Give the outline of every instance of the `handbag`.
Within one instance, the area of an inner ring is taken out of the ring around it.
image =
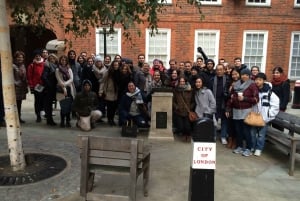
[[[196,112],[190,111],[189,110],[188,116],[190,121],[193,122],[197,120],[198,118],[198,116]]]
[[[198,118],[198,116],[196,112],[190,111],[190,110],[185,102],[183,97],[181,96],[180,96],[184,104],[184,105],[186,108],[188,112],[188,117],[190,121],[191,122],[195,122]]]
[[[244,120],[244,124],[245,123],[251,126],[261,127],[265,126],[265,123],[261,114],[257,112],[253,111],[251,111],[251,113],[250,111]]]
[[[133,120],[127,120],[125,124],[123,124],[121,132],[121,136],[124,137],[132,137],[136,138],[137,137],[138,129],[137,125],[133,123]]]

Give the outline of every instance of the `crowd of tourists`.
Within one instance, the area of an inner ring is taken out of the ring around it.
[[[276,116],[279,111],[285,111],[289,100],[290,86],[289,80],[281,67],[275,67],[272,71],[272,79],[267,79],[266,74],[261,72],[258,66],[248,67],[242,63],[241,58],[234,58],[232,63],[228,63],[225,59],[219,59],[218,63],[208,58],[202,49],[198,47],[198,52],[202,54],[194,61],[180,61],[171,58],[167,68],[161,60],[155,58],[151,63],[146,62],[144,53],[137,55],[136,66],[134,60],[117,55],[113,58],[107,54],[103,59],[101,56],[92,54],[89,56],[84,50],[79,55],[72,49],[65,55],[58,57],[54,54],[49,54],[46,49],[34,51],[32,63],[25,67],[25,54],[21,51],[16,51],[13,56],[13,67],[15,83],[17,106],[20,123],[26,123],[22,118],[22,101],[26,99],[26,94],[30,92],[34,97],[34,109],[37,123],[41,123],[44,111],[47,125],[56,127],[57,123],[53,119],[53,102],[57,101],[60,105],[60,127],[72,127],[71,120],[75,119],[77,127],[87,132],[96,126],[98,122],[103,122],[103,117],[108,118],[106,123],[112,126],[121,126],[129,120],[133,121],[138,127],[149,128],[151,120],[151,97],[156,88],[168,88],[173,90],[173,134],[188,140],[192,133],[194,125],[189,118],[189,111],[195,111],[198,119],[205,118],[212,119],[216,125],[220,122],[220,129],[214,132],[216,139],[220,139],[221,143],[232,149],[234,153],[246,156],[254,155],[260,156],[264,146],[267,125]],[[261,113],[266,124],[264,127],[253,127],[244,122],[245,117],[252,109]],[[1,113],[3,118],[4,114],[2,100]],[[4,119],[0,119],[2,124]]]

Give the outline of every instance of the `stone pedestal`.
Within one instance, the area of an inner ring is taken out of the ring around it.
[[[149,134],[149,138],[154,138],[165,139],[174,140],[172,129],[172,103],[173,93],[171,92],[154,92],[152,95],[151,117],[151,125]]]

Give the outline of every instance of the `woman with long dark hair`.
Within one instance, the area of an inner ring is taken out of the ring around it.
[[[117,83],[119,79],[119,69],[120,63],[117,61],[112,61],[111,65],[104,75],[102,83],[100,86],[99,92],[99,96],[103,98],[105,101],[107,108],[107,114],[108,124],[111,126],[116,126],[116,123],[114,122],[114,118],[118,105],[118,85]]]
[[[290,93],[290,81],[285,73],[284,73],[282,68],[280,67],[276,67],[272,70],[273,76],[271,81],[272,85],[272,91],[279,97],[280,103],[280,111],[285,111],[287,107],[289,101]]]
[[[17,107],[19,119],[20,123],[25,123],[25,121],[21,119],[21,111],[22,101],[26,99],[26,95],[28,92],[28,87],[26,73],[26,68],[24,64],[25,57],[25,53],[21,51],[16,51],[14,55],[14,59],[13,68],[14,76],[16,96]]]
[[[73,99],[74,99],[76,94],[76,90],[73,81],[73,74],[71,69],[69,66],[68,61],[68,57],[64,55],[59,58],[59,63],[58,67],[55,72],[56,78],[58,82],[58,88],[56,97],[60,104],[61,109],[60,114],[61,121],[60,123],[60,127],[71,127],[70,121],[71,119],[71,110]]]

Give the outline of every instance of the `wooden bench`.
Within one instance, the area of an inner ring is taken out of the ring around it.
[[[271,121],[271,123],[283,128],[287,130],[287,132],[285,131],[281,131],[277,129],[272,126],[268,126],[266,137],[267,138],[265,139],[274,144],[280,148],[286,151],[289,155],[289,175],[292,176],[294,175],[294,169],[295,163],[296,153],[300,153],[300,118],[294,115],[283,112],[279,112],[275,119]]]
[[[99,200],[122,201],[136,201],[136,187],[138,176],[143,173],[143,184],[144,196],[148,196],[148,186],[150,162],[150,152],[149,146],[145,146],[143,140],[139,139],[116,137],[83,136],[82,136],[78,136],[78,144],[81,151],[81,166],[80,189],[80,195],[86,199],[84,200]],[[126,173],[129,177],[129,194],[128,196],[112,194],[101,194],[92,192],[93,184],[96,170],[101,172],[101,173],[117,175]]]

